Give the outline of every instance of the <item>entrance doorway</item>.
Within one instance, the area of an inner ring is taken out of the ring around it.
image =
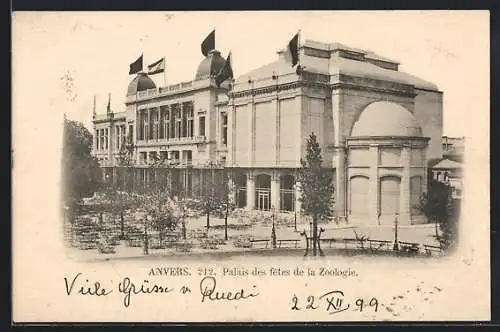
[[[271,207],[270,204],[270,198],[271,180],[271,176],[262,174],[256,176],[256,209],[261,210],[269,211]]]

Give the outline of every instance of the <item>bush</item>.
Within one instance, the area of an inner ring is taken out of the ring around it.
[[[208,234],[206,230],[202,229],[194,229],[196,230],[191,230],[189,231],[187,236],[188,238],[199,239],[203,239],[208,237]]]
[[[220,240],[217,239],[213,237],[208,237],[210,238],[201,239],[200,244],[201,242],[201,248],[206,249],[218,249],[218,245],[221,244]]]
[[[233,244],[235,248],[249,248],[253,247],[253,243],[251,242],[253,239],[253,237],[249,235],[241,235],[233,241]]]
[[[106,254],[115,253],[114,246],[112,242],[111,237],[104,235],[102,235],[99,239],[98,243],[97,244],[97,248],[99,253]]]
[[[178,242],[175,246],[178,251],[184,252],[188,252],[193,248],[193,244],[190,242],[186,240],[185,240]]]

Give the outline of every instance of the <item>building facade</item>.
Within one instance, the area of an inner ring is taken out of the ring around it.
[[[352,223],[393,224],[395,217],[403,224],[424,222],[424,218],[416,208],[421,194],[426,190],[428,174],[428,160],[442,157],[442,92],[433,84],[400,71],[398,63],[367,51],[352,48],[339,44],[327,44],[306,40],[299,49],[301,72],[292,67],[283,51],[278,52],[277,60],[240,76],[231,84],[216,88],[212,77],[225,62],[215,50],[200,65],[194,81],[167,88],[158,88],[144,75],[137,76],[129,87],[125,112],[96,116],[94,120],[96,135],[95,151],[104,168],[111,168],[116,149],[129,138],[135,145],[136,177],[147,181],[147,162],[159,156],[164,159],[177,161],[185,167],[217,162],[231,173],[235,203],[241,208],[265,210],[300,211],[300,185],[297,181],[297,170],[306,151],[306,140],[312,132],[316,135],[320,144],[325,168],[330,169],[336,192],[332,198],[336,219]],[[100,150],[102,135],[111,141],[105,148]],[[194,180],[185,175],[181,185],[189,186]]]
[[[103,170],[103,179],[116,184],[123,183],[126,171],[134,175],[126,180],[128,187],[144,188],[147,183],[166,181],[165,185],[174,191],[183,191],[187,196],[203,188],[204,176],[212,176],[213,168],[220,169],[225,162],[227,151],[227,134],[224,130],[227,116],[216,107],[218,96],[227,93],[229,85],[216,86],[213,78],[225,64],[225,59],[214,49],[199,65],[194,80],[164,87],[157,87],[153,80],[144,73],[139,73],[128,86],[124,111],[114,113],[110,110],[103,114],[94,114],[94,156],[98,159]]]

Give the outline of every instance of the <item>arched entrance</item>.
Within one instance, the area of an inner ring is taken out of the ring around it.
[[[400,177],[394,176],[385,176],[380,179],[380,214],[382,219],[386,219],[386,221],[393,221],[400,210],[400,187],[401,181]]]
[[[271,182],[271,176],[264,174],[260,174],[256,176],[255,207],[259,210],[263,210],[267,211],[270,210]]]
[[[349,210],[349,214],[356,218],[357,217],[366,218],[368,215],[368,206],[369,208],[368,200],[369,178],[365,176],[354,176],[350,178],[350,183]]]

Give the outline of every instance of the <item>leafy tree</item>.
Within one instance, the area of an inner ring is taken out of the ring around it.
[[[332,212],[334,188],[331,177],[328,173],[327,169],[322,167],[322,160],[321,151],[315,135],[313,132],[307,140],[306,156],[305,160],[301,159],[301,167],[298,178],[300,183],[300,187],[301,195],[300,199],[303,212],[307,215],[312,216],[313,224],[313,254],[317,256],[318,232],[318,220],[331,216]]]
[[[230,199],[230,195],[231,189],[229,185],[229,179],[227,171],[220,164],[211,162],[205,165],[210,171],[207,177],[203,181],[197,191],[198,193],[196,200],[197,204],[193,207],[206,216],[206,227],[208,232],[210,225],[210,216],[213,215],[217,217],[224,218],[226,226],[229,213],[235,208]],[[226,230],[226,238],[227,236],[227,228]]]
[[[164,236],[169,232],[176,230],[179,222],[179,219],[175,212],[175,208],[171,199],[167,191],[157,187],[155,188],[148,188],[147,193],[139,196],[139,210],[142,210],[145,214],[144,227],[145,225],[144,232],[147,239],[148,230],[151,229],[158,232],[160,239],[160,243],[162,243]],[[145,241],[145,248],[147,245],[147,241]]]
[[[435,223],[441,231],[441,235],[436,234],[443,250],[449,250],[454,247],[457,237],[457,225],[459,208],[459,204],[452,197],[452,190],[451,186],[445,183],[433,179],[429,181],[428,191],[421,196],[419,208],[424,214],[430,222]]]
[[[97,160],[91,155],[91,151],[93,140],[93,136],[85,126],[79,122],[69,120],[64,118],[63,140],[62,169],[63,195],[64,205],[72,209],[83,197],[90,197],[97,191],[101,181],[100,180],[101,172]]]

